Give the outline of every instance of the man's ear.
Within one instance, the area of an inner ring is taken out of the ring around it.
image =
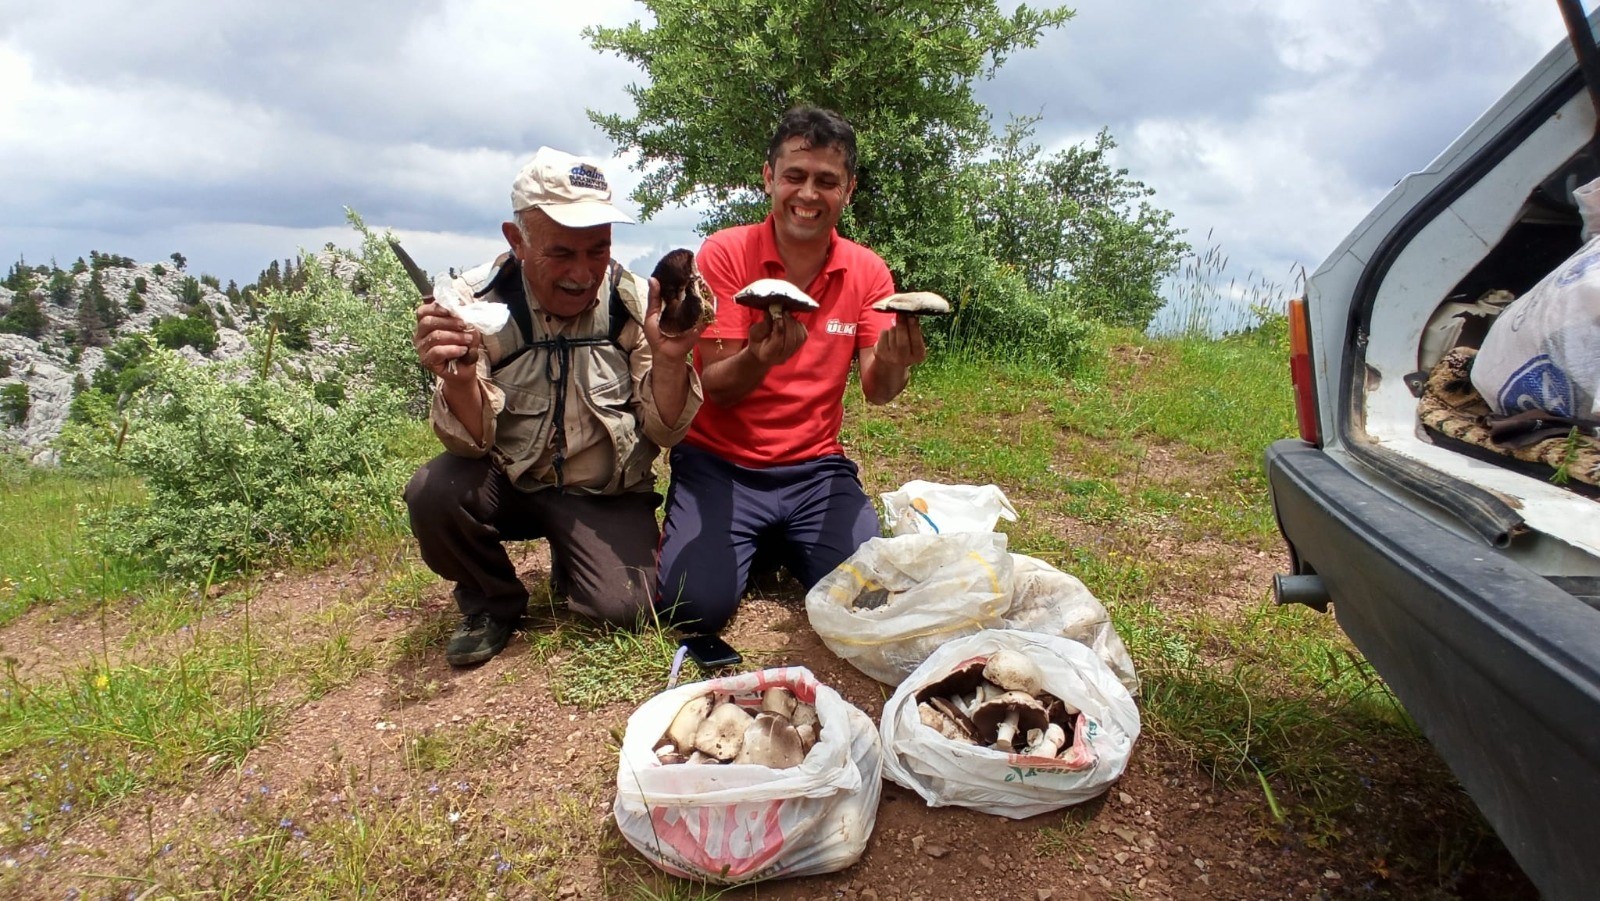
[[[857,185],[857,181],[855,177],[851,176],[846,184],[842,206],[848,206],[850,203]]]
[[[770,163],[764,163],[762,170],[763,187],[764,193],[768,196],[773,196],[773,175]]]
[[[523,238],[518,224],[514,221],[507,221],[502,223],[502,233],[514,253],[520,260],[521,256],[520,252]]]

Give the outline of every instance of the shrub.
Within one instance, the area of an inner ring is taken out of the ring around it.
[[[208,319],[195,316],[184,317],[164,317],[155,323],[151,329],[151,335],[159,346],[174,350],[188,345],[203,354],[211,354],[217,347],[217,329]]]
[[[387,453],[387,442],[406,417],[407,396],[420,382],[409,340],[414,292],[384,240],[368,232],[352,214],[365,239],[359,263],[368,292],[360,296],[318,264],[308,266],[307,289],[294,294],[272,293],[267,299],[339,351],[304,361],[287,354],[268,325],[248,332],[254,353],[227,363],[188,364],[170,350],[157,348],[138,364],[137,347],[119,342],[107,351],[107,367],[96,373],[96,389],[111,366],[121,369],[104,378],[109,389],[130,372],[147,371],[149,384],[134,393],[121,414],[107,390],[84,391],[74,402],[74,417],[56,444],[68,465],[125,466],[146,483],[146,501],[90,520],[86,531],[105,554],[139,559],[190,577],[225,576],[313,543],[340,539],[369,524],[402,522],[398,499],[411,467]]]
[[[11,363],[9,359],[0,358],[0,378],[11,376],[12,370]]]
[[[20,383],[13,383],[0,387],[0,420],[11,426],[21,425],[26,420],[31,404],[27,386]]]

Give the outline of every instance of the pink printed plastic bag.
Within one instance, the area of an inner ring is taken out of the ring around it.
[[[858,860],[874,827],[881,790],[882,751],[873,721],[802,667],[786,667],[682,685],[650,698],[629,719],[620,754],[614,815],[623,837],[646,857],[673,875],[729,884],[830,872],[845,868]],[[749,764],[660,764],[653,750],[676,714],[690,699],[712,692],[728,695],[743,705],[757,707],[764,689],[786,685],[799,699],[815,706],[820,726],[817,743],[799,766],[781,769]]]

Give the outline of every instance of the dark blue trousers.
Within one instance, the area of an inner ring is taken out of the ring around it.
[[[840,454],[802,463],[761,469],[744,468],[700,449],[681,444],[670,451],[671,475],[661,549],[657,610],[667,620],[691,632],[718,632],[733,616],[744,592],[757,551],[783,565],[809,589],[869,539],[881,534],[875,509],[863,490],[856,465]]]

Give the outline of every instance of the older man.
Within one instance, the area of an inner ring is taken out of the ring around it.
[[[632,626],[651,605],[658,535],[652,463],[661,449],[681,440],[701,400],[700,382],[687,361],[700,329],[669,337],[660,332],[659,285],[625,270],[611,258],[611,224],[634,221],[614,206],[605,173],[595,163],[542,147],[512,184],[513,218],[501,227],[511,251],[454,279],[446,287],[468,304],[505,304],[511,320],[502,329],[485,335],[432,296],[418,308],[414,344],[421,361],[439,379],[429,419],[446,450],[415,473],[404,493],[424,563],[455,586],[453,595],[464,618],[446,648],[447,662],[459,666],[484,662],[504,649],[529,596],[501,542],[545,537],[550,542],[552,581],[577,613],[614,625]]]

